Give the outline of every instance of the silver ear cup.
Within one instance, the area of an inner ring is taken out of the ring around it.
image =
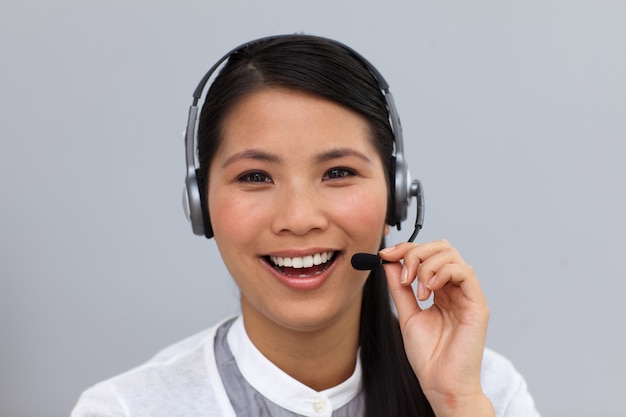
[[[190,209],[189,202],[188,192],[186,187],[183,188],[182,200],[184,213],[187,220],[191,222],[191,213]]]
[[[416,198],[417,209],[416,224],[421,228],[423,224],[424,219],[425,207],[424,194],[422,185],[421,181],[416,179],[412,181],[409,193],[409,195]]]
[[[183,134],[184,138],[186,155],[186,171],[185,186],[183,194],[183,207],[187,219],[191,222],[193,233],[200,236],[205,236],[201,199],[196,175],[195,156],[196,149],[195,136],[196,125],[198,110],[197,106],[192,105],[189,112],[187,128]]]
[[[422,185],[419,180],[412,180],[410,172],[408,168],[403,169],[397,166],[396,171],[396,186],[395,191],[396,217],[395,221],[399,231],[400,229],[400,222],[406,220],[409,206],[413,197],[417,200],[415,223],[414,231],[408,241],[412,243],[423,226],[424,216],[424,195]]]
[[[410,188],[410,174],[408,170],[402,153],[397,153],[396,158],[395,187],[394,193],[395,215],[395,221],[397,225],[406,220],[408,207],[410,203],[409,186]]]
[[[188,220],[191,222],[193,233],[200,236],[205,236],[202,207],[195,171],[192,173],[187,173],[186,186],[184,190],[184,199],[183,204]]]

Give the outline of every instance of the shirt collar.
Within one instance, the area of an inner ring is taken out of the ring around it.
[[[347,380],[336,386],[322,391],[316,391],[296,380],[281,370],[264,356],[254,345],[249,338],[245,330],[242,315],[234,321],[228,333],[227,341],[232,353],[243,376],[252,387],[268,399],[278,405],[297,414],[309,416],[330,417],[333,411],[341,407],[357,396],[361,389],[361,362],[358,354],[354,372]]]

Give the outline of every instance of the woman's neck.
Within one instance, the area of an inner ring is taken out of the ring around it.
[[[287,328],[255,312],[246,303],[242,301],[242,310],[246,332],[248,336],[257,349],[281,370],[302,383],[317,391],[321,391],[340,384],[351,376],[355,368],[359,342],[360,303],[354,306],[334,322],[316,329],[296,330]]]

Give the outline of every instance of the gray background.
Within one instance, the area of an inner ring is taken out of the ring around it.
[[[526,377],[541,411],[547,416],[624,416],[623,395],[625,382],[626,204],[626,1],[578,1],[312,2],[268,0],[256,3],[193,1],[1,1],[0,6],[0,328],[0,416],[66,416],[82,390],[95,382],[139,364],[161,348],[237,311],[237,292],[220,261],[213,243],[193,236],[180,208],[184,173],[182,133],[193,89],[207,68],[228,49],[250,39],[271,34],[302,32],[334,37],[354,47],[373,62],[390,82],[403,121],[412,174],[423,180],[427,199],[426,223],[420,241],[447,237],[479,273],[492,310],[488,345],[510,357]],[[402,230],[392,240],[406,240],[410,230]]]

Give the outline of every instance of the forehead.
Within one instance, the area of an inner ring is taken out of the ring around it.
[[[250,147],[276,148],[294,154],[309,153],[317,150],[321,147],[351,147],[363,152],[376,152],[368,122],[363,116],[348,108],[332,101],[311,93],[283,88],[268,88],[249,94],[236,103],[226,116],[223,123],[222,141],[218,154],[237,152]]]

